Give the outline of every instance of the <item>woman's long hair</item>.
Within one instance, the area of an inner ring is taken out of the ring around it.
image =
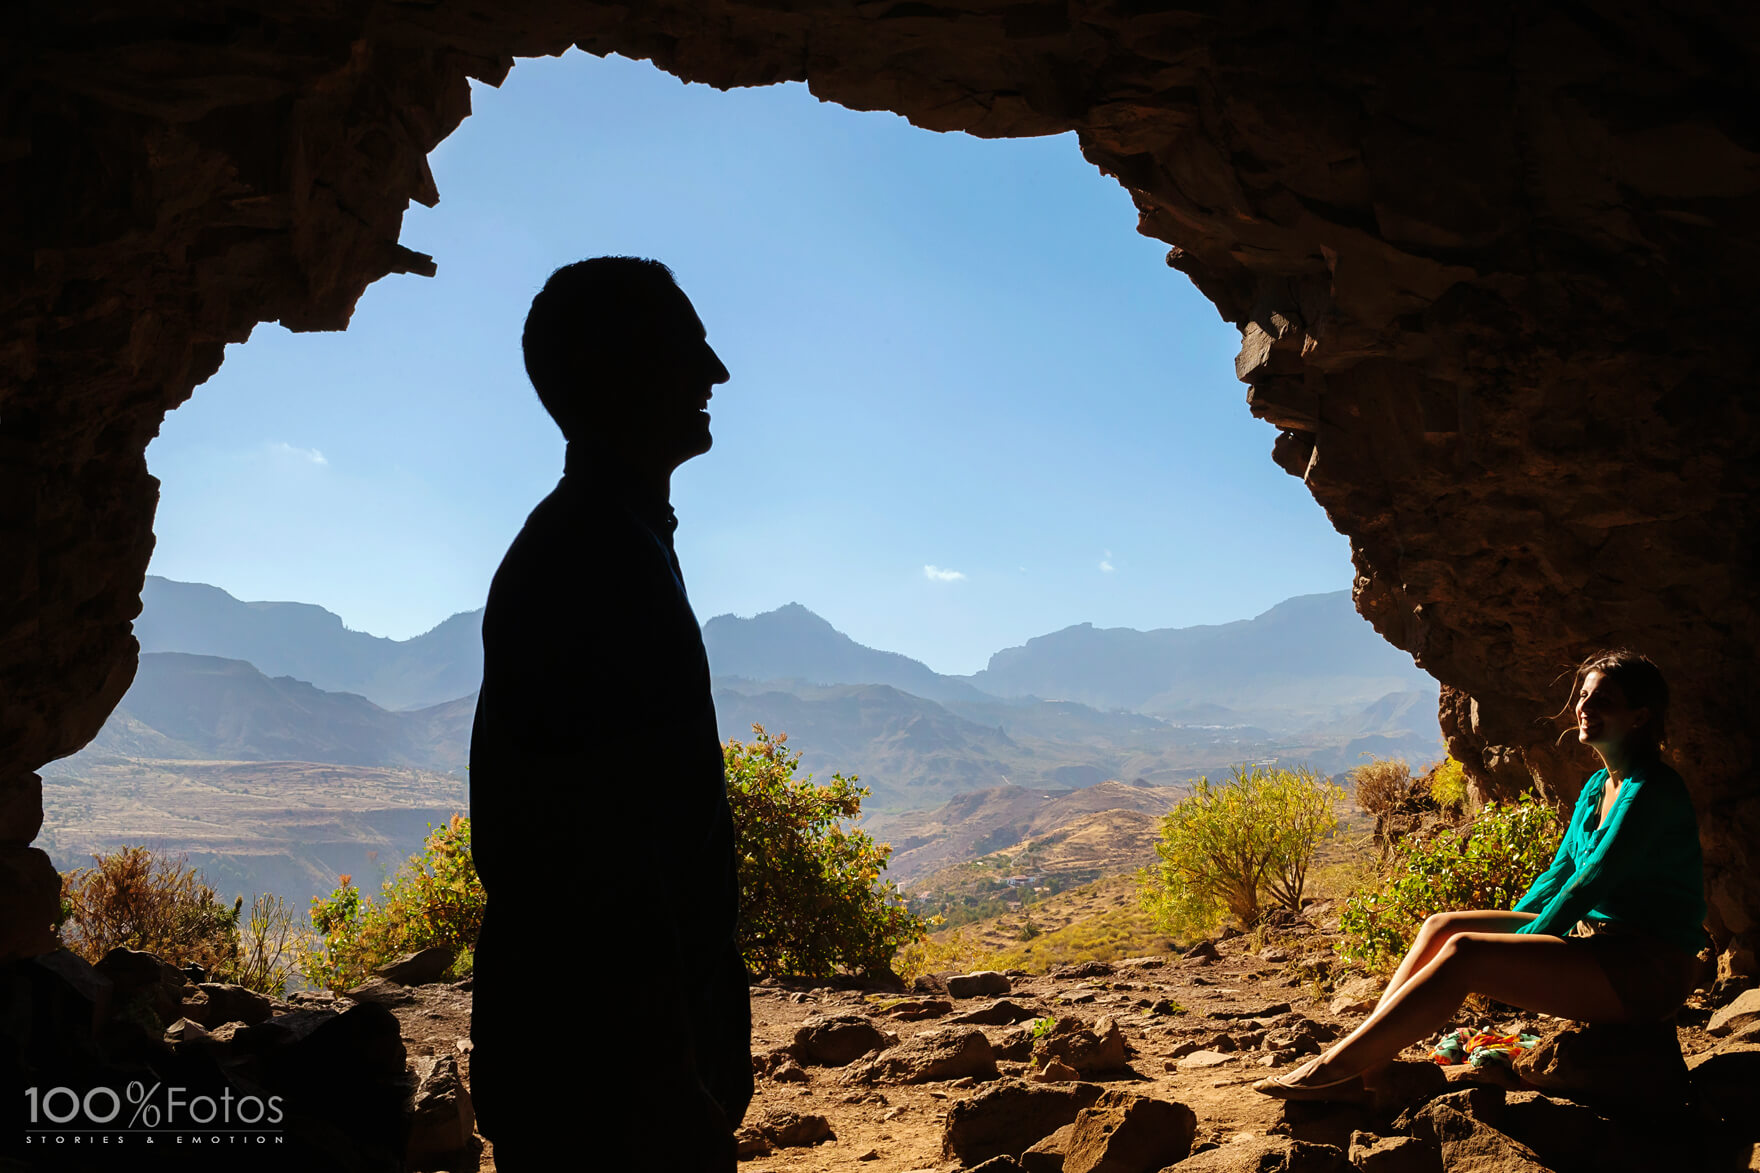
[[[1650,658],[1629,648],[1617,648],[1593,653],[1578,665],[1574,673],[1570,692],[1564,707],[1556,717],[1563,718],[1573,713],[1582,682],[1590,672],[1597,672],[1620,688],[1628,706],[1649,710],[1649,720],[1633,732],[1633,737],[1637,744],[1630,748],[1646,751],[1653,756],[1659,755],[1666,742],[1666,720],[1669,701],[1669,688],[1660,670]],[[1572,731],[1568,728],[1559,735],[1560,742]]]

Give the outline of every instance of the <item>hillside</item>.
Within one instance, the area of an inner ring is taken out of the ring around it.
[[[161,761],[137,760],[86,761],[77,774],[56,772],[57,763],[44,770],[44,828],[37,842],[61,870],[90,865],[92,854],[143,843],[158,852],[187,855],[228,902],[234,895],[273,891],[303,915],[312,896],[330,891],[341,873],[353,874],[362,890],[376,890],[380,877],[420,848],[429,824],[442,824],[455,812],[468,809],[468,791],[461,777],[424,771],[290,762]]]
[[[1151,821],[1170,809],[1185,794],[1184,788],[1137,785],[1108,781],[1078,789],[1043,790],[1011,785],[959,796],[934,810],[870,816],[862,826],[876,838],[893,843],[894,852],[886,875],[912,894],[927,890],[926,878],[954,865],[1016,849],[1026,841],[1043,841],[1062,834],[1058,844],[1041,842],[1039,865],[1093,867],[1102,872],[1135,867],[1140,851],[1138,820],[1123,817],[1138,814]],[[1092,821],[1092,816],[1103,813],[1121,816],[1110,823]],[[1071,828],[1093,828],[1079,836]],[[1109,841],[1101,827],[1116,838]]]
[[[85,761],[121,757],[185,760],[284,761],[461,771],[465,767],[475,695],[412,712],[391,712],[356,694],[326,691],[290,677],[271,678],[240,660],[178,653],[143,653],[133,685],[95,740],[77,755],[58,764],[60,773],[76,772]]]

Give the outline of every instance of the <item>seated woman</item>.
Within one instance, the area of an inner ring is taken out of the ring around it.
[[[1436,914],[1424,923],[1373,1012],[1359,1027],[1316,1059],[1284,1076],[1259,1081],[1254,1090],[1283,1099],[1350,1099],[1403,1049],[1445,1026],[1470,992],[1535,1012],[1591,1023],[1659,1021],[1676,1011],[1696,984],[1699,951],[1705,943],[1702,859],[1694,810],[1682,778],[1660,760],[1668,700],[1667,686],[1654,662],[1624,649],[1592,656],[1577,669],[1572,698],[1578,740],[1593,748],[1605,766],[1584,784],[1555,859],[1510,911],[1478,910]]]

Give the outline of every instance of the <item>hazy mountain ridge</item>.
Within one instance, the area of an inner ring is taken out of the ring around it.
[[[401,642],[348,629],[339,616],[317,605],[291,602],[242,602],[218,587],[148,575],[142,593],[143,610],[133,627],[143,653],[175,652],[247,661],[268,677],[290,676],[330,692],[356,693],[389,710],[413,709],[443,703],[477,691],[482,678],[481,609],[456,614],[422,635]]]
[[[53,771],[65,776],[90,761],[120,757],[194,761],[288,761],[376,767],[408,767],[461,773],[466,762],[475,694],[419,710],[393,713],[356,694],[323,690],[288,676],[270,678],[245,661],[200,655],[161,652],[142,654],[134,683],[96,739],[78,754],[54,764]]]
[[[1437,686],[1406,654],[1386,643],[1354,609],[1347,591],[1286,599],[1255,618],[1223,624],[1141,631],[1081,624],[1029,640],[1025,645],[998,651],[970,682],[991,694],[1071,700],[1102,709],[1125,709],[1175,719],[1202,718],[1208,706],[1221,706],[1249,722],[1263,723],[1278,733],[1370,704],[1391,693]]]

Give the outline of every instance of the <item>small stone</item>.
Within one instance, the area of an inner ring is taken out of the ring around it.
[[[1043,1066],[1030,1077],[1037,1082],[1064,1082],[1080,1080],[1081,1073],[1071,1066],[1056,1058],[1047,1059]]]
[[[1178,1070],[1185,1071],[1205,1069],[1219,1066],[1234,1060],[1232,1055],[1213,1050],[1200,1049],[1186,1055],[1177,1061]]]

